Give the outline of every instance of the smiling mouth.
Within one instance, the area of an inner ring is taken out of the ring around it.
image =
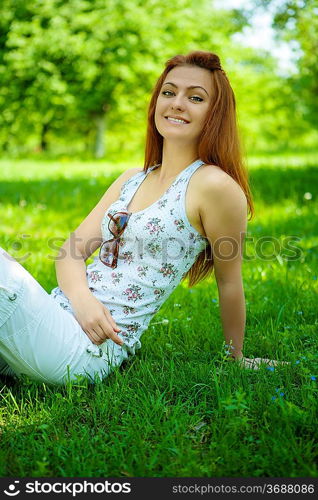
[[[189,122],[185,120],[181,119],[174,118],[167,116],[164,118],[167,119],[169,122],[179,124],[188,124]]]

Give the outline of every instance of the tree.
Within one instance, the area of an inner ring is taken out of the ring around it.
[[[276,31],[278,37],[290,43],[295,50],[300,49],[301,53],[297,65],[300,73],[289,77],[289,84],[299,99],[299,109],[305,118],[315,127],[317,127],[318,101],[317,99],[318,91],[318,67],[317,63],[318,43],[318,7],[317,0],[282,0],[279,4],[273,0],[254,0],[256,6],[267,8],[271,7],[274,13],[273,20],[273,27]]]
[[[90,136],[95,128],[95,156],[104,156],[104,137],[105,117],[121,119],[134,109],[135,114],[144,110],[144,98],[150,90],[164,60],[179,52],[183,52],[207,41],[210,49],[216,50],[225,45],[229,34],[242,28],[244,21],[242,16],[218,16],[206,0],[175,0],[172,9],[167,1],[153,0],[146,2],[135,0],[68,0],[36,0],[30,3],[19,0],[3,0],[1,8],[0,76],[2,83],[0,94],[0,108],[6,111],[3,123],[13,134],[28,135],[31,131],[38,134],[40,148],[46,149],[50,131],[62,134],[77,121],[80,132]],[[193,10],[201,12],[200,27]],[[119,89],[121,97],[118,103]]]

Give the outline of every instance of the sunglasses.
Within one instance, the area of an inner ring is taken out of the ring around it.
[[[112,215],[109,213],[107,214],[110,219],[108,223],[108,228],[110,233],[115,237],[111,239],[103,242],[100,248],[99,254],[99,258],[103,264],[107,266],[112,268],[116,268],[118,259],[120,237],[125,229],[131,214],[130,212],[120,211]]]

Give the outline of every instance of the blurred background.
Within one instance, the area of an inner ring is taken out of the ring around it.
[[[218,54],[236,95],[239,125],[244,149],[250,155],[313,151],[317,145],[318,77],[317,53],[318,17],[317,0],[153,0],[36,0],[30,3],[23,0],[2,0],[0,9],[0,145],[2,156],[16,158],[32,157],[98,159],[141,162],[143,158],[147,108],[153,87],[167,59],[174,55],[196,49],[207,50]]]

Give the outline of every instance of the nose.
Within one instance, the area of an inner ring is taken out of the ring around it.
[[[182,96],[180,95],[182,94],[177,94],[171,102],[171,108],[174,109],[182,111],[185,108]]]

